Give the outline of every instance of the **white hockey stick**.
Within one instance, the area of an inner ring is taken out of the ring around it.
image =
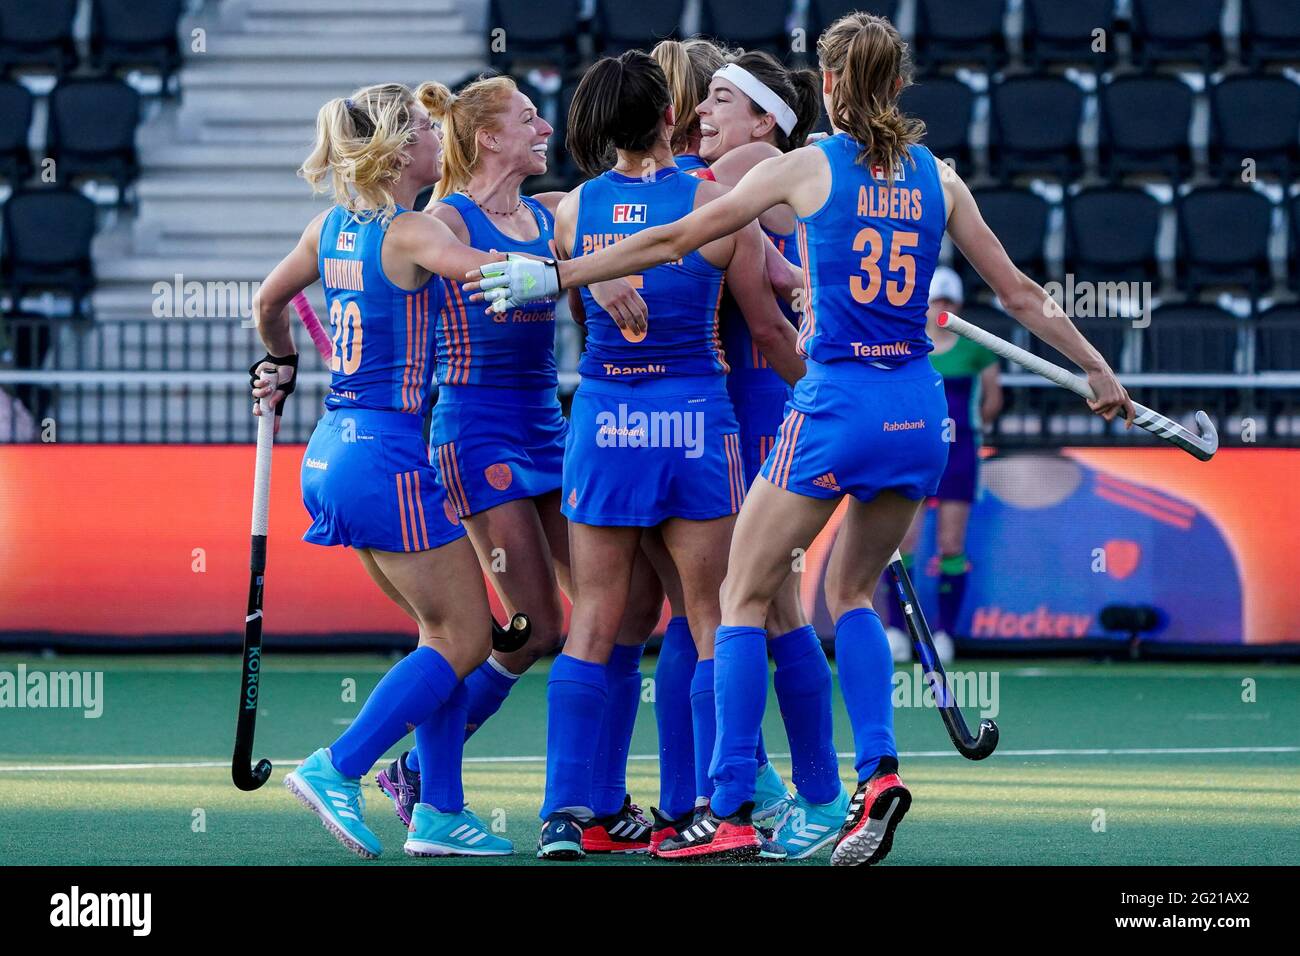
[[[942,313],[937,320],[939,325],[1065,388],[1086,399],[1094,400],[1095,396],[1086,379],[1010,343],[1003,339],[965,321],[952,313]],[[1197,411],[1195,417],[1200,433],[1194,434],[1182,425],[1136,402],[1132,402],[1136,413],[1134,423],[1168,442],[1181,448],[1201,461],[1209,461],[1218,449],[1218,435],[1213,423],[1205,411]]]

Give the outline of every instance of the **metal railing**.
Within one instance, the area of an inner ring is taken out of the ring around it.
[[[261,351],[254,331],[237,321],[155,319],[98,323],[11,317],[0,322],[0,442],[161,443],[237,443],[253,441],[255,427],[248,390],[247,366]],[[1300,370],[1196,375],[1136,372],[1121,375],[1134,397],[1171,417],[1190,421],[1194,410],[1205,409],[1219,428],[1222,445],[1300,447],[1300,374]],[[1007,369],[1004,373],[1004,411],[986,435],[986,442],[1005,448],[1053,447],[1063,445],[1146,445],[1157,441],[1140,429],[1129,432],[1092,416],[1075,396],[1033,376]],[[303,329],[293,326],[302,361],[298,388],[283,418],[279,441],[306,442],[320,414],[329,381]],[[577,330],[566,320],[560,329],[561,395],[568,396],[576,385]]]

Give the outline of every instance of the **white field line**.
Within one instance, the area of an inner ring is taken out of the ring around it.
[[[1300,754],[1300,746],[1261,746],[1254,747],[1123,748],[1060,748],[999,750],[996,755],[1003,757],[1222,755],[1241,754]],[[45,773],[118,771],[168,769],[208,769],[230,767],[230,760],[204,760],[198,761],[121,763],[0,765],[0,773]],[[547,758],[543,755],[464,757],[464,763],[473,765],[543,763]],[[899,753],[900,759],[959,757],[955,750],[905,751]],[[271,761],[277,766],[296,767],[302,760],[284,758]],[[629,755],[629,761],[658,761],[658,754]],[[854,760],[854,752],[837,753],[839,759]],[[770,753],[773,758],[788,759],[790,754]]]

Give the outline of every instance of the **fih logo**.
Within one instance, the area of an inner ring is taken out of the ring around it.
[[[645,224],[647,220],[647,206],[643,204],[614,204],[613,209],[612,222],[616,224]]]
[[[347,232],[341,231],[338,235],[336,246],[336,251],[345,252],[355,252],[356,232]]]
[[[151,931],[151,893],[81,893],[78,886],[73,885],[68,893],[56,893],[51,898],[50,926],[62,928],[93,927],[129,927],[136,937],[149,936]]]

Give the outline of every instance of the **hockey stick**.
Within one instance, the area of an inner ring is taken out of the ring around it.
[[[523,647],[531,636],[531,623],[526,614],[516,613],[510,620],[508,628],[501,626],[493,617],[492,624],[492,641],[494,649],[504,653],[510,653]],[[328,367],[332,360],[332,345],[328,335],[305,295],[300,293],[291,301],[300,319],[307,330]]]
[[[263,602],[270,486],[275,416],[268,397],[261,399],[261,414],[258,419],[251,536],[250,580],[243,646],[241,685],[234,752],[232,760],[232,780],[243,791],[254,791],[266,782],[273,768],[268,759],[260,759],[254,768],[251,763],[260,686]]]
[[[938,324],[1086,399],[1093,400],[1095,396],[1086,379],[1010,343],[1003,339],[965,321],[953,314],[945,312],[938,317]],[[1133,423],[1180,448],[1202,461],[1209,461],[1218,449],[1218,434],[1213,423],[1204,411],[1196,411],[1195,418],[1200,434],[1195,434],[1180,424],[1136,402],[1132,402],[1136,413]]]
[[[952,742],[961,755],[972,760],[981,760],[992,754],[999,741],[999,728],[992,719],[981,719],[978,736],[972,735],[949,687],[945,673],[934,647],[931,635],[900,554],[896,549],[888,566],[888,574],[906,621],[910,637],[916,657],[921,663],[943,721]]]

